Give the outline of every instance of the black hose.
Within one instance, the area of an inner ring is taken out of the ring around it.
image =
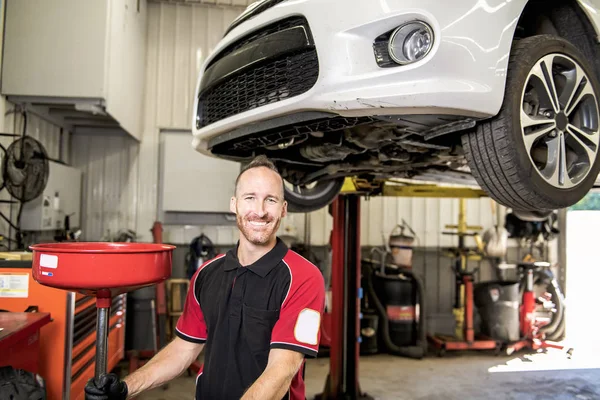
[[[425,323],[426,316],[425,309],[425,296],[423,282],[411,271],[402,270],[402,272],[414,278],[418,288],[420,309],[419,326],[419,337],[415,346],[409,346],[403,347],[395,345],[392,341],[389,334],[389,321],[386,312],[373,287],[372,274],[377,272],[367,273],[366,279],[368,292],[381,318],[382,332],[381,336],[389,353],[400,356],[418,359],[422,359],[426,353],[427,349],[427,345]],[[394,279],[389,276],[383,276],[388,279]]]
[[[548,269],[543,269],[536,272],[534,278],[535,285],[543,285],[550,294],[556,309],[556,311],[552,316],[550,323],[540,328],[540,332],[546,333],[546,337],[556,331],[563,319],[564,313],[564,298],[552,271]]]
[[[550,333],[546,335],[546,340],[555,341],[559,341],[564,339],[565,335],[565,320],[563,317],[560,322],[558,326],[555,331]]]
[[[560,328],[561,323],[564,319],[564,315],[565,301],[556,279],[552,279],[551,283],[547,287],[548,292],[552,295],[552,300],[556,307],[556,311],[553,315],[550,323],[540,328],[540,331],[546,334],[547,337],[554,337],[557,332]]]

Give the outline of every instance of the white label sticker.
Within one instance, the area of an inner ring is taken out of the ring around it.
[[[40,257],[40,266],[48,268],[57,268],[58,264],[58,256],[54,255],[41,254]]]
[[[318,341],[318,334],[320,326],[320,313],[315,310],[309,309],[304,309],[299,313],[294,331],[295,339],[299,342],[312,345],[316,345]]]
[[[28,298],[28,292],[29,274],[4,274],[0,276],[0,297],[24,298]]]

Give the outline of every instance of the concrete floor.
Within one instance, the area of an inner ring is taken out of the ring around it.
[[[443,358],[431,356],[422,360],[413,360],[384,355],[360,357],[360,382],[363,390],[376,399],[455,400],[473,399],[516,400],[568,399],[585,400],[600,399],[600,352],[576,351],[570,359],[565,353],[557,350],[550,350],[546,353],[532,354],[522,351],[510,357],[502,356],[497,357],[484,352],[449,353]],[[171,384],[167,390],[157,389],[137,397],[142,400],[156,400],[193,399],[194,387],[194,377],[180,377]],[[308,360],[306,374],[307,398],[311,399],[322,390],[329,367],[329,358]]]

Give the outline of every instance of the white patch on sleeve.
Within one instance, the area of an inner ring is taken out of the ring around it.
[[[298,342],[313,345],[317,345],[318,339],[318,334],[320,327],[320,319],[321,317],[319,312],[311,309],[304,309],[299,313],[294,330],[294,337]]]

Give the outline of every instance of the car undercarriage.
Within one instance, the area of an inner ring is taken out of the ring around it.
[[[261,131],[260,135],[251,135],[214,145],[213,152],[225,158],[247,161],[259,153],[264,154],[277,163],[285,179],[294,186],[305,186],[318,180],[334,179],[351,175],[359,176],[365,174],[373,178],[384,179],[392,177],[413,178],[426,170],[442,172],[440,179],[444,177],[443,172],[452,171],[462,174],[468,179],[469,171],[457,136],[447,135],[452,132],[473,127],[476,122],[472,119],[440,115],[411,115],[407,116],[339,117],[335,116],[275,128],[270,132]]]

